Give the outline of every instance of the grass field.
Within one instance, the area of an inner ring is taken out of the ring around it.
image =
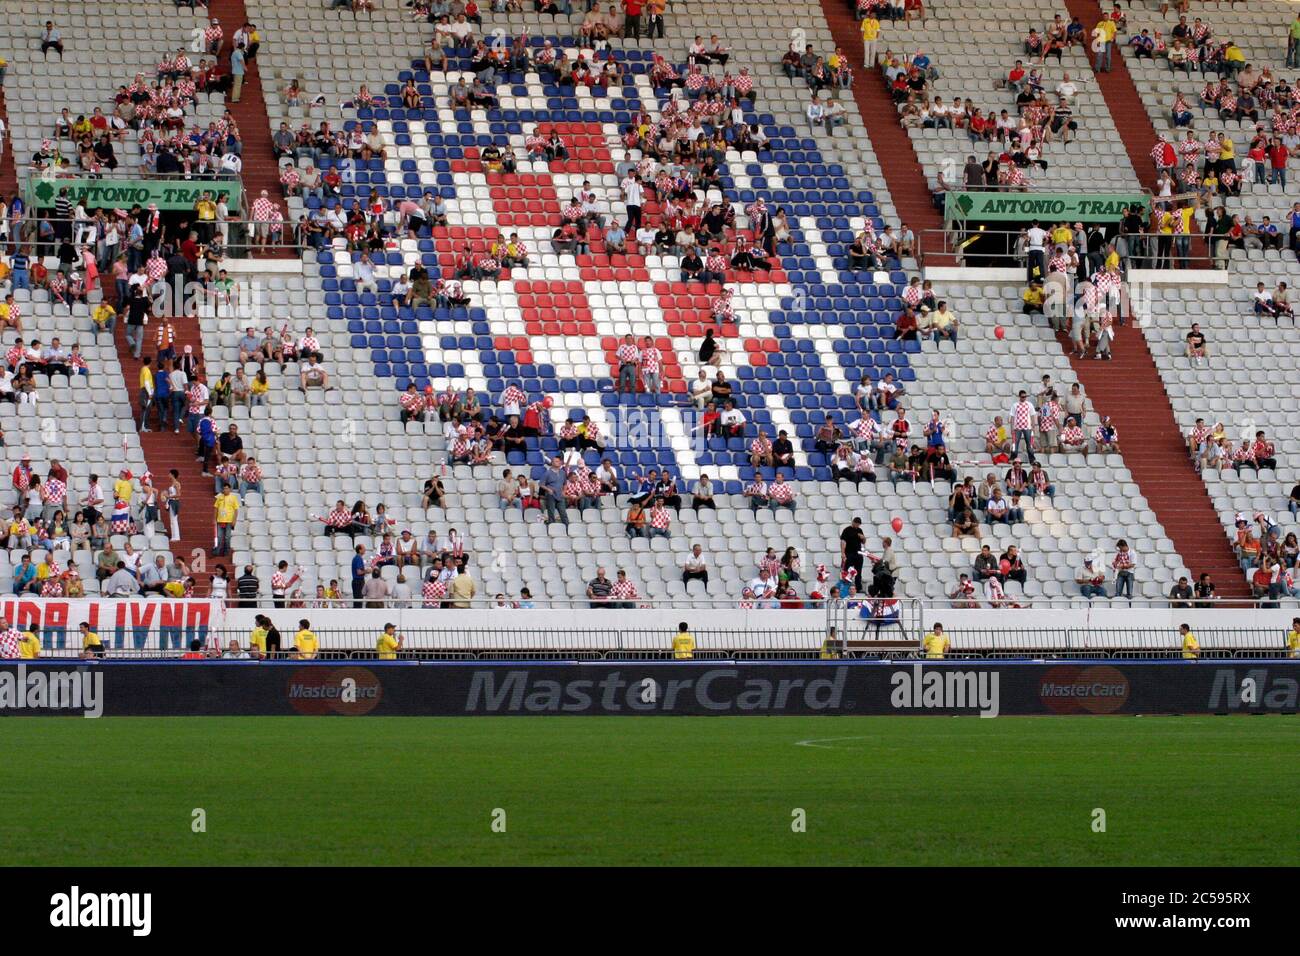
[[[1300,862],[1294,799],[1300,787],[1300,723],[1289,717],[1076,718],[639,718],[285,719],[9,719],[0,728],[1,793],[11,812],[0,815],[0,860],[8,864],[114,865],[353,864],[530,864],[1295,865]],[[506,833],[491,832],[493,809],[505,809]],[[206,812],[206,833],[191,832],[195,807]],[[806,833],[791,832],[795,807],[806,812]],[[1092,831],[1093,808],[1106,812],[1106,833]]]

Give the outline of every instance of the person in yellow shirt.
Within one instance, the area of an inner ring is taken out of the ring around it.
[[[90,315],[91,321],[95,323],[92,330],[97,338],[100,332],[107,332],[110,336],[117,327],[117,314],[107,302],[101,302]]]
[[[27,660],[39,659],[41,650],[41,641],[38,635],[38,626],[33,623],[20,639],[19,644],[20,659]]]
[[[396,660],[398,651],[402,649],[404,642],[404,637],[396,633],[395,625],[391,623],[386,623],[382,632],[377,641],[378,659],[383,660]]]
[[[876,67],[877,46],[880,30],[880,24],[877,18],[872,14],[868,13],[861,23],[861,30],[864,47],[864,67],[870,71]]]
[[[1224,163],[1235,160],[1235,144],[1231,137],[1226,133],[1218,134],[1220,146],[1220,162]]]
[[[123,469],[119,474],[119,478],[114,481],[113,489],[115,498],[119,499],[130,506],[134,493],[134,486],[132,482],[132,474],[128,469]]]
[[[216,496],[214,503],[214,512],[217,534],[216,546],[212,552],[214,556],[231,554],[231,539],[240,507],[239,498],[227,483],[223,488],[222,493]]]
[[[1117,32],[1117,25],[1108,17],[1103,17],[1092,30],[1093,49],[1095,53],[1094,70],[1099,73],[1111,71],[1111,61],[1115,37]]]
[[[300,659],[312,659],[317,656],[319,645],[318,637],[310,630],[310,621],[302,618],[299,622],[299,630],[295,635],[295,645]]]
[[[91,629],[88,622],[82,622],[79,626],[83,644],[83,657],[105,657],[105,650],[99,635]]]
[[[1286,647],[1289,652],[1288,657],[1295,659],[1300,658],[1300,618],[1293,618],[1290,630],[1285,637]]]
[[[1022,311],[1025,315],[1043,314],[1045,297],[1044,291],[1040,280],[1035,279],[1022,295],[1023,302]]]
[[[1179,630],[1182,640],[1182,657],[1186,660],[1195,660],[1199,658],[1200,650],[1199,643],[1195,635],[1191,631],[1189,626],[1185,623],[1180,625]]]
[[[1050,234],[1051,242],[1055,245],[1069,245],[1073,239],[1073,232],[1068,225],[1064,223],[1060,223],[1052,229]]]
[[[936,622],[932,627],[931,631],[925,635],[921,644],[927,660],[942,660],[951,649],[951,643],[941,623]]]
[[[204,224],[201,238],[205,239],[210,238],[210,226],[215,222],[217,213],[217,206],[211,197],[211,193],[204,191],[195,203],[195,209],[198,222]]]
[[[148,413],[153,401],[155,386],[152,364],[152,359],[144,356],[139,374],[139,404],[141,412],[141,431],[146,432],[151,431],[148,427]]]
[[[672,643],[673,659],[678,660],[692,660],[695,648],[695,640],[689,632],[687,622],[679,622],[678,631],[674,636]]]
[[[264,369],[259,369],[259,371],[255,374],[250,386],[250,394],[252,398],[252,404],[257,405],[265,404],[267,400],[266,397],[269,390],[269,382]]]
[[[266,642],[268,629],[263,625],[261,615],[259,615],[255,626],[250,633],[248,641],[250,649],[255,649],[256,657],[265,657],[266,653]]]

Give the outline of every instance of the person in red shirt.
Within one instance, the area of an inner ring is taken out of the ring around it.
[[[623,0],[625,18],[624,27],[624,38],[630,38],[634,37],[639,40],[641,36],[641,16],[643,5],[643,0]]]
[[[1279,137],[1273,137],[1268,152],[1268,156],[1271,169],[1269,183],[1274,184],[1279,184],[1286,189],[1286,165],[1289,158],[1289,150]]]
[[[905,308],[903,312],[896,321],[895,340],[901,340],[918,341],[918,324],[916,315],[910,306]]]

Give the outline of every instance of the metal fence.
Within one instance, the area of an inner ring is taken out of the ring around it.
[[[949,229],[921,230],[920,243],[925,255],[940,255],[952,258],[960,266],[1028,269],[1028,256],[1025,250],[1016,248],[1022,233],[1018,230],[997,230],[974,226],[964,228],[955,226]],[[1192,235],[1177,236],[1155,233],[1133,233],[1125,235],[1119,249],[1122,269],[1223,269],[1227,267],[1228,255],[1226,251],[1213,255],[1198,251],[1198,239],[1205,238]]]
[[[460,629],[403,629],[403,646],[399,660],[667,660],[672,659],[671,633],[661,629],[609,628],[526,631],[515,627]],[[820,657],[826,633],[817,627],[786,630],[694,630],[695,645],[694,660],[782,660]],[[360,661],[377,659],[375,630],[322,628],[315,631],[324,646],[315,654],[315,660]],[[115,647],[106,639],[104,657],[113,660],[161,660],[181,658],[189,649],[177,646],[159,648]],[[218,627],[208,632],[202,644],[204,655],[219,656],[235,641],[245,651],[249,649],[250,631]],[[42,657],[78,658],[84,655],[75,645],[77,634],[69,634],[60,647],[45,648]],[[287,632],[281,635],[280,652],[266,655],[275,659],[296,659],[301,656],[293,651],[293,633]]]
[[[94,219],[81,221],[45,215],[43,210],[11,223],[9,239],[0,239],[0,249],[9,254],[22,251],[31,257],[55,257],[63,237],[69,238],[75,246],[83,244],[93,247],[101,274],[106,273],[116,255],[130,255],[130,250],[122,243],[117,243],[117,250],[105,242]],[[246,218],[230,218],[211,224],[179,219],[168,213],[175,228],[187,221],[198,234],[206,266],[217,270],[222,259],[246,259],[263,250],[286,249],[301,255],[298,233],[290,222],[283,223],[277,240],[270,236],[260,237],[257,231],[259,223]],[[214,235],[220,235],[222,248],[218,256],[211,255],[213,248],[211,240]],[[169,233],[169,241],[175,240],[175,233]]]

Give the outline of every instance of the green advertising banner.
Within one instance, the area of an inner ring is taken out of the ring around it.
[[[28,202],[38,208],[52,207],[60,189],[67,188],[72,202],[82,202],[87,208],[128,209],[137,204],[146,209],[153,202],[160,211],[192,209],[204,191],[215,199],[222,191],[228,195],[227,204],[232,211],[240,208],[241,182],[237,179],[226,180],[132,179],[59,178],[34,180],[28,186]]]
[[[1148,199],[1144,193],[1090,193],[1084,194],[978,191],[950,191],[945,193],[945,219],[949,221],[973,220],[996,221],[1058,221],[1062,220],[1096,222],[1120,220],[1131,205],[1137,204],[1145,208]]]

